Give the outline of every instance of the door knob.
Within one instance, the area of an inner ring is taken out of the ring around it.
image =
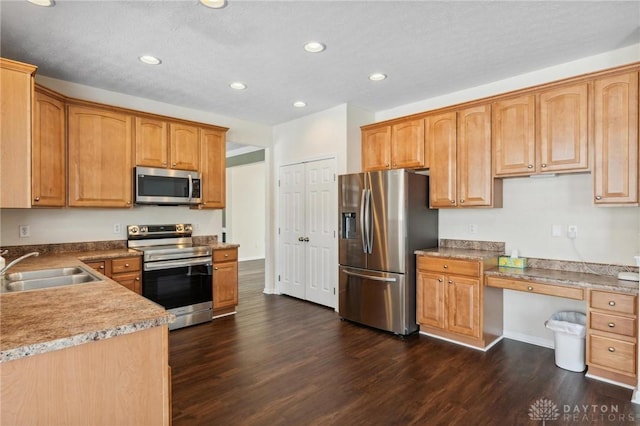
[[[305,237],[304,240],[304,242],[309,242],[309,238],[307,237]]]
[[[299,242],[303,242],[304,240],[304,238],[303,237],[299,237],[298,240]]]

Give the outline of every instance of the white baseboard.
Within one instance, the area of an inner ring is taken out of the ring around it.
[[[554,341],[538,337],[512,331],[504,330],[503,337],[518,341],[552,349],[554,349]]]
[[[593,375],[590,374],[588,370],[586,371],[585,377],[596,380],[623,387],[630,389],[635,389],[635,387],[627,384],[608,379]],[[635,403],[640,404],[640,402],[637,402],[633,399],[636,398],[636,391],[634,391],[633,397],[631,401]]]
[[[257,256],[253,257],[247,257],[239,258],[238,261],[240,262],[244,261],[259,260],[265,260],[265,257],[263,256]]]
[[[263,293],[266,294],[275,294],[277,295],[282,294],[276,289],[274,289],[264,288]]]

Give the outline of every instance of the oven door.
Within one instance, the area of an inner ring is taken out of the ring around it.
[[[168,310],[196,305],[203,303],[212,303],[212,257],[165,261],[149,262],[144,264],[143,273],[142,292],[143,296],[161,305]]]

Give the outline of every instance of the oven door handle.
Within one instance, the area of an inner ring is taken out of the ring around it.
[[[168,269],[182,267],[203,265],[208,266],[212,266],[212,260],[209,258],[194,258],[192,259],[185,259],[164,261],[154,262],[148,262],[144,264],[144,271],[148,271]]]

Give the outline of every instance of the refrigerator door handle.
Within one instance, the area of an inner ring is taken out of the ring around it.
[[[361,194],[360,213],[361,235],[363,252],[366,254],[367,252],[366,232],[367,232],[366,226],[364,221],[365,211],[366,193],[366,189],[363,189]]]
[[[368,254],[372,254],[373,242],[372,218],[371,199],[371,190],[369,189],[367,190],[366,213],[367,239]]]
[[[371,280],[375,281],[388,282],[396,282],[397,280],[396,278],[390,277],[378,277],[354,272],[344,269],[343,272],[348,275],[354,276]]]

